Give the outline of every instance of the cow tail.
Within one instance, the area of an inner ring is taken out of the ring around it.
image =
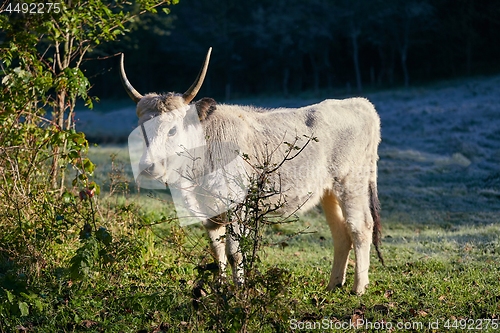
[[[378,257],[383,266],[385,266],[384,260],[381,252],[379,247],[381,240],[381,231],[380,208],[380,203],[378,197],[377,190],[377,186],[375,182],[370,182],[369,186],[370,204],[370,209],[373,220],[373,231],[372,242],[375,248]]]

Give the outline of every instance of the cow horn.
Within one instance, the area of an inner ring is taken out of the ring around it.
[[[141,100],[143,96],[136,90],[134,88],[130,83],[127,78],[124,68],[124,55],[122,52],[121,56],[120,65],[120,69],[121,75],[120,77],[123,85],[126,91],[130,97],[136,104]]]
[[[210,58],[210,56],[212,48],[210,47],[207,53],[206,58],[204,64],[199,73],[198,76],[195,81],[191,86],[183,95],[186,104],[189,104],[195,97],[202,85],[207,71]]]

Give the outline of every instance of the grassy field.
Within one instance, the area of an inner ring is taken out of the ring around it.
[[[346,287],[326,293],[333,255],[333,243],[319,207],[300,217],[298,222],[270,227],[264,233],[264,245],[254,272],[249,276],[246,288],[236,288],[230,283],[221,286],[206,266],[212,261],[202,226],[196,225],[181,228],[173,218],[174,213],[165,193],[137,192],[131,178],[126,147],[122,145],[91,147],[90,156],[97,166],[95,178],[101,186],[99,205],[96,209],[97,223],[113,237],[105,246],[93,247],[80,241],[81,225],[69,230],[60,246],[51,250],[50,259],[42,263],[33,262],[25,270],[36,274],[24,274],[22,268],[11,277],[8,268],[2,268],[3,305],[12,307],[10,315],[1,317],[0,332],[200,332],[223,331],[275,332],[304,331],[394,332],[403,331],[449,332],[474,330],[490,332],[500,330],[500,174],[498,170],[500,155],[498,131],[500,127],[498,77],[468,82],[454,82],[426,88],[378,93],[370,97],[381,114],[384,140],[380,148],[379,185],[383,225],[382,251],[387,265],[382,267],[373,251],[369,288],[364,296],[352,295],[349,291],[353,283],[353,260],[349,263]],[[73,279],[70,270],[76,253],[83,257],[94,250],[100,259],[90,263],[84,279]],[[441,95],[455,96],[452,102]]]
[[[458,331],[475,328],[494,332],[500,311],[500,288],[498,260],[500,253],[498,214],[485,207],[484,211],[464,212],[441,209],[425,209],[427,199],[415,193],[404,198],[385,196],[382,189],[391,187],[391,180],[408,171],[398,167],[389,172],[382,162],[380,180],[383,205],[388,207],[383,214],[383,253],[387,261],[384,268],[372,254],[371,284],[366,295],[360,296],[351,295],[349,289],[353,282],[354,267],[350,263],[346,287],[332,292],[325,291],[332,262],[332,240],[319,207],[301,217],[299,222],[271,228],[266,233],[266,238],[272,245],[263,248],[259,270],[264,272],[269,268],[278,267],[288,272],[279,297],[260,309],[265,313],[278,311],[280,326],[274,323],[275,318],[268,314],[253,318],[251,328],[266,331],[318,328],[316,330],[385,331]],[[104,280],[100,286],[99,279],[92,281],[92,286],[110,297],[105,303],[97,290],[79,289],[85,301],[79,311],[88,306],[87,317],[79,315],[80,325],[95,325],[95,331],[120,329],[131,331],[207,330],[207,318],[216,315],[209,309],[194,311],[192,290],[198,275],[196,265],[212,260],[205,253],[207,246],[201,226],[194,226],[178,229],[171,223],[165,222],[145,230],[150,240],[147,259],[135,269],[110,272],[101,276]],[[137,203],[150,217],[152,223],[171,213],[160,200],[149,198],[144,194],[130,194],[127,201]],[[121,147],[103,147],[93,150],[94,160],[105,162],[107,154],[124,154]],[[96,313],[91,311],[96,297],[106,309],[106,320],[101,320],[103,309]],[[432,191],[441,195],[446,194],[443,183],[432,180]],[[175,236],[184,238],[184,249],[173,249],[168,245],[179,244],[168,239]],[[117,309],[123,301],[131,308]],[[79,324],[71,318],[74,326]]]

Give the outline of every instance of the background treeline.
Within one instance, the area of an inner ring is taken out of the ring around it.
[[[494,73],[500,71],[500,2],[492,0],[274,0],[249,1],[219,0],[190,0],[171,7],[171,15],[150,16],[137,21],[132,32],[113,44],[94,50],[96,58],[122,51],[126,53],[126,67],[130,80],[141,92],[154,91],[185,91],[198,72],[208,47],[213,47],[210,69],[202,94],[228,99],[244,95],[267,94],[293,94],[304,91],[318,92],[323,89],[344,89],[354,92],[373,87],[380,88],[413,84],[460,76]],[[88,61],[84,66],[94,85],[91,93],[102,98],[123,96],[117,73],[117,58],[111,58],[104,61]]]

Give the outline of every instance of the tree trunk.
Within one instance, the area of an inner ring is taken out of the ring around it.
[[[327,86],[328,90],[331,90],[333,86],[333,79],[332,66],[329,57],[329,50],[326,46],[324,49],[323,59],[325,70],[327,82]]]
[[[56,124],[59,130],[64,130],[64,116],[65,112],[66,92],[65,90],[60,90],[57,95],[57,101],[53,113],[53,123]],[[57,182],[60,178],[59,161],[59,156],[61,153],[61,146],[58,145],[57,145],[53,147],[53,153],[51,171],[51,183],[53,189],[58,189],[62,190],[62,185],[64,184]]]
[[[375,69],[373,65],[370,68],[370,80],[372,88],[375,87],[376,80]]]
[[[225,100],[228,101],[231,99],[231,83],[227,82],[229,83],[226,83],[225,88]]]
[[[394,86],[394,80],[395,82],[394,75],[396,63],[396,51],[395,49],[391,47],[390,58],[388,70],[388,78],[390,86]]]
[[[289,96],[289,88],[288,90],[289,82],[290,70],[288,66],[284,68],[283,76],[283,80],[282,84],[283,92],[284,96],[287,97]]]
[[[410,82],[409,73],[407,65],[407,60],[408,50],[410,43],[410,27],[412,22],[410,17],[408,17],[406,22],[405,22],[402,39],[400,46],[401,63],[404,77],[404,84],[405,88],[408,88]]]
[[[383,46],[379,44],[377,48],[380,60],[380,69],[376,81],[377,79],[377,85],[378,87],[382,86],[384,79],[384,75],[388,72],[387,65],[386,56],[382,47]]]
[[[404,85],[407,89],[409,86],[409,74],[407,66],[407,53],[408,47],[405,45],[401,50],[401,62],[404,78]]]
[[[314,93],[317,95],[319,93],[320,75],[319,67],[317,62],[312,53],[309,53],[309,56],[313,73],[313,85]]]
[[[472,69],[472,45],[473,43],[471,34],[468,34],[466,40],[465,50],[466,54],[466,73],[467,75],[471,75]]]
[[[362,84],[360,68],[359,59],[359,50],[358,39],[359,33],[355,32],[351,32],[351,39],[353,50],[353,60],[355,69],[356,79],[356,83],[358,92],[362,92],[363,88],[362,89]]]
[[[228,71],[226,75],[225,95],[225,100],[227,101],[231,100],[232,96],[232,73],[231,69],[228,69]]]

